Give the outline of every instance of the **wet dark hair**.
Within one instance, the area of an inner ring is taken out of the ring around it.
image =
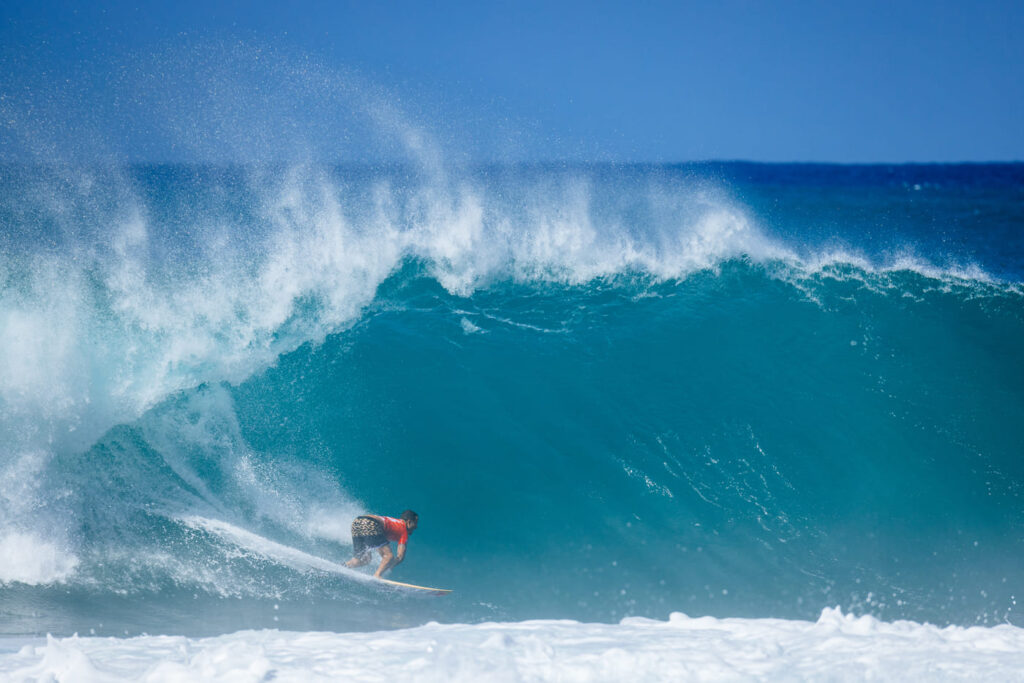
[[[418,522],[418,514],[411,510],[407,509],[401,513],[401,519],[408,521]]]

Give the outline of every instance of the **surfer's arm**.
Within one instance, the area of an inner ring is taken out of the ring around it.
[[[380,578],[384,572],[388,571],[396,566],[403,561],[406,549],[406,544],[397,544],[397,554],[392,554],[389,549],[386,557],[383,557],[383,552],[382,555],[383,559],[379,568],[375,573],[376,577]]]

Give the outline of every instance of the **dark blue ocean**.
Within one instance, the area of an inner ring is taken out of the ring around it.
[[[210,634],[246,628],[365,630],[424,624],[553,618],[613,622],[629,615],[816,618],[823,608],[943,624],[1024,624],[1016,603],[1024,588],[1024,165],[844,165],[709,163],[680,165],[500,165],[437,171],[407,166],[11,165],[0,167],[0,634]],[[405,561],[390,578],[455,590],[445,598],[418,598],[354,580],[336,567],[350,556],[349,523],[363,511],[397,516],[406,507],[421,515]]]

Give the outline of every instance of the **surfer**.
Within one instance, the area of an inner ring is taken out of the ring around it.
[[[373,575],[379,579],[384,572],[396,566],[404,560],[409,535],[418,527],[418,514],[411,510],[404,510],[399,519],[377,515],[365,515],[357,517],[352,523],[351,530],[353,545],[353,558],[346,562],[346,566],[352,568],[364,565],[369,561],[373,550],[378,550],[381,557],[381,564]],[[397,542],[397,551],[393,553],[390,546],[390,541]]]

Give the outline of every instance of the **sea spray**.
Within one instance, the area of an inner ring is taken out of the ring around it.
[[[804,617],[828,603],[891,617],[964,623],[1015,620],[1019,464],[1021,292],[1013,255],[987,261],[988,246],[959,211],[949,214],[948,230],[971,249],[948,257],[910,221],[903,250],[858,241],[856,226],[829,238],[817,224],[793,235],[805,214],[770,218],[758,202],[767,185],[750,180],[745,166],[488,168],[454,174],[444,182],[404,169],[300,165],[272,173],[261,167],[138,166],[75,185],[76,229],[51,231],[13,218],[3,253],[3,537],[20,550],[3,579],[17,632],[94,627],[137,630],[235,628],[244,623],[341,628],[413,626],[428,618],[459,620],[546,617],[609,620],[679,609],[723,615]],[[359,511],[395,512],[408,506],[424,515],[402,576],[457,589],[443,605],[397,602],[312,565],[297,567],[266,550],[281,547],[335,564],[347,557],[346,523]],[[44,194],[17,191],[43,171],[15,169],[5,188],[9,217],[46,216],[47,207],[24,208]],[[982,189],[1002,197],[1011,223],[1018,191],[1013,183],[995,182]],[[232,539],[182,521],[198,517],[240,530]],[[973,196],[954,166],[945,187],[966,202]],[[847,172],[840,167],[807,175],[807,193],[820,193],[819,178]],[[882,168],[883,211],[900,191]],[[842,184],[829,190],[838,201],[860,191]],[[188,598],[192,617],[175,611]]]

